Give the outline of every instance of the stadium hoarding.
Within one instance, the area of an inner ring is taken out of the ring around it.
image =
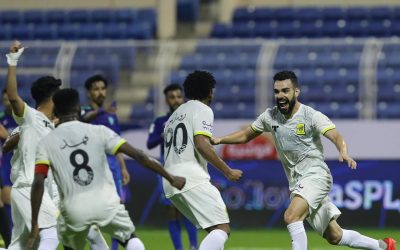
[[[370,227],[391,227],[398,226],[400,207],[400,177],[397,173],[400,168],[400,160],[394,161],[360,161],[357,170],[350,170],[346,164],[335,161],[327,161],[334,178],[334,183],[330,197],[343,213],[337,221],[345,227],[363,226]],[[279,161],[273,160],[257,161],[229,161],[229,166],[244,170],[244,178],[236,183],[230,182],[212,167],[209,168],[213,183],[220,190],[228,209],[231,218],[232,226],[241,228],[246,227],[266,227],[271,228],[283,226],[283,214],[288,204],[289,194],[286,177]],[[130,188],[132,192],[127,207],[133,213],[133,217],[136,223],[157,226],[161,226],[165,224],[166,209],[159,203],[160,191],[156,175],[146,169],[139,166],[133,161],[128,161],[133,177]]]

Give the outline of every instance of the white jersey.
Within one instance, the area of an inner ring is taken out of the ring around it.
[[[84,230],[89,225],[95,224],[103,226],[109,223],[115,215],[120,204],[120,199],[117,193],[112,175],[107,161],[106,154],[114,154],[125,141],[119,137],[116,133],[104,126],[94,125],[84,123],[77,121],[72,121],[61,124],[41,141],[36,156],[36,164],[44,164],[50,166],[59,190],[60,200],[59,208],[65,222],[71,230],[76,231]]]
[[[19,117],[14,114],[13,115],[16,122],[19,126],[20,139],[16,150],[12,159],[11,178],[14,187],[31,186],[34,177],[35,157],[37,146],[42,138],[54,129],[54,124],[41,112],[30,107],[25,103],[23,116]]]
[[[194,135],[205,135],[211,137],[212,135],[214,114],[210,107],[199,101],[195,100],[190,100],[175,110],[166,123],[164,131],[164,155],[165,169],[173,175],[181,176],[186,178],[186,185],[181,191],[175,188],[163,178],[163,186],[166,197],[170,197],[175,194],[184,192],[200,184],[205,183],[210,181],[210,176],[207,167],[207,162],[197,150],[194,143]]]
[[[286,119],[284,115],[276,107],[268,109],[258,117],[256,121],[251,125],[252,129],[258,132],[271,132],[275,140],[276,146],[286,174],[289,182],[289,189],[292,191],[299,180],[313,174],[326,173],[330,174],[330,170],[324,161],[323,151],[323,147],[320,139],[320,135],[326,133],[327,131],[336,128],[330,119],[320,112],[306,105],[300,104],[299,110],[290,119]]]

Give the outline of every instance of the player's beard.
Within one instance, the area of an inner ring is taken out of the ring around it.
[[[296,99],[295,95],[294,94],[290,100],[289,100],[286,98],[284,98],[276,99],[276,104],[278,108],[279,111],[284,115],[286,115],[291,114],[291,113],[293,110],[297,100]],[[280,100],[286,100],[287,103],[284,105],[288,104],[288,105],[287,109],[281,107],[279,103]]]

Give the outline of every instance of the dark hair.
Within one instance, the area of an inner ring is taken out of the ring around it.
[[[200,71],[196,70],[188,75],[185,80],[183,85],[184,87],[185,96],[190,99],[198,100],[202,100],[206,99],[209,95],[211,90],[215,87],[216,83],[216,82],[212,74],[206,71]]]
[[[54,103],[54,112],[56,116],[61,116],[70,114],[79,113],[80,109],[80,101],[79,94],[77,90],[70,88],[66,88],[68,89],[62,89],[58,91],[54,94],[52,98]]]
[[[285,80],[290,79],[292,83],[295,88],[299,88],[298,78],[297,78],[296,74],[292,71],[281,71],[277,73],[276,73],[273,78],[274,81],[281,81]]]
[[[31,91],[32,98],[35,100],[37,106],[51,98],[56,91],[60,89],[61,84],[61,80],[55,78],[51,76],[45,76],[38,79],[32,84]]]
[[[7,91],[6,88],[3,88],[2,93],[3,95],[6,94]]]
[[[163,91],[164,95],[165,95],[170,91],[179,90],[183,91],[182,87],[178,84],[169,84],[168,87],[167,85]]]
[[[92,76],[88,78],[85,82],[85,86],[86,90],[90,90],[93,84],[94,83],[100,81],[104,82],[106,89],[108,85],[108,82],[106,78],[101,75],[97,74],[97,75]]]

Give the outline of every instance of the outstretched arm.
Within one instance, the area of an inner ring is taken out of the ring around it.
[[[159,174],[169,181],[173,186],[181,190],[184,187],[186,179],[181,177],[171,175],[164,169],[158,161],[150,157],[143,153],[144,152],[133,147],[129,144],[127,143],[123,143],[119,148],[116,153],[116,154],[121,153],[123,153],[134,159],[144,166]]]
[[[254,131],[251,126],[248,126],[244,128],[231,134],[218,138],[212,138],[211,142],[212,142],[213,145],[224,144],[239,144],[246,143],[253,139],[262,133]]]
[[[335,129],[332,129],[327,131],[324,135],[326,137],[333,143],[334,143],[339,152],[339,161],[341,162],[346,161],[348,165],[351,169],[356,169],[357,165],[356,161],[353,160],[348,154],[347,149],[347,145],[342,135]]]
[[[44,183],[46,175],[42,173],[36,173],[34,179],[32,186],[31,193],[31,202],[32,222],[31,220],[32,226],[31,232],[27,244],[28,248],[32,248],[34,245],[37,238],[38,238],[39,232],[38,217],[44,191]]]
[[[19,58],[23,52],[25,48],[21,47],[21,42],[15,41],[10,48],[10,53],[6,54],[8,65],[9,65],[8,69],[7,82],[6,91],[13,111],[18,117],[22,117],[24,113],[24,102],[18,93],[17,82],[17,65]]]
[[[215,167],[223,173],[226,177],[227,178],[232,181],[236,181],[240,179],[242,175],[242,171],[240,170],[235,169],[231,169],[217,154],[212,146],[210,142],[210,138],[207,136],[198,134],[200,135],[194,135],[194,142],[197,149],[203,157]]]
[[[11,134],[11,135],[7,137],[6,141],[4,142],[2,150],[3,150],[3,153],[7,153],[15,149],[17,146],[19,142],[20,137],[19,133],[14,133],[16,134]]]

